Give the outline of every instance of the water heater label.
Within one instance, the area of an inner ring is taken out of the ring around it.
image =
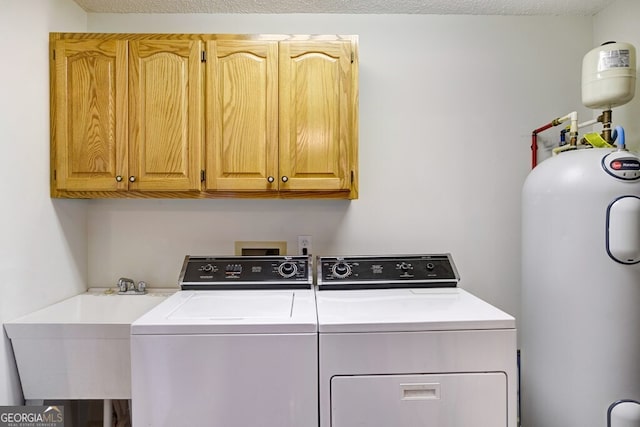
[[[618,49],[620,50],[601,51],[599,56],[598,69],[599,72],[608,70],[614,68],[630,68],[630,53],[629,49]]]
[[[604,157],[602,164],[606,172],[615,177],[624,180],[636,180],[640,179],[640,158],[628,156],[621,153],[613,153]]]
[[[640,170],[640,161],[633,159],[619,159],[611,161],[610,165],[612,169],[617,170]]]

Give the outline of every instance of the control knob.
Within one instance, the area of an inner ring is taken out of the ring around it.
[[[342,279],[347,277],[351,275],[352,271],[352,269],[350,265],[345,262],[338,262],[334,264],[333,264],[331,268],[331,273],[334,278]]]
[[[285,262],[284,262],[278,266],[278,272],[282,278],[289,278],[295,276],[298,271],[298,267],[296,263],[289,261]]]
[[[406,272],[413,269],[412,263],[402,262],[396,266],[404,272]]]

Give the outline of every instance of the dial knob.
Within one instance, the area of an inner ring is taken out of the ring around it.
[[[206,265],[202,267],[202,271],[207,272],[212,272],[214,268],[213,265],[209,264]]]
[[[333,277],[341,279],[345,278],[351,275],[352,271],[352,269],[350,265],[344,262],[336,262],[331,268],[331,272]]]
[[[283,278],[287,278],[292,277],[298,272],[298,267],[294,262],[286,261],[288,262],[284,262],[278,266],[278,272]]]
[[[405,272],[410,270],[414,268],[413,267],[412,264],[404,262],[398,264],[398,268],[403,271]]]
[[[433,270],[435,267],[436,266],[432,263],[427,263],[426,265],[426,269],[429,271]]]

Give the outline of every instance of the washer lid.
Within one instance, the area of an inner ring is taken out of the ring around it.
[[[316,292],[319,332],[349,333],[356,332],[394,332],[456,330],[515,329],[515,318],[460,288],[439,288],[437,289],[401,289],[320,291]]]
[[[285,333],[315,333],[317,329],[314,292],[310,290],[259,290],[227,291],[179,291],[135,321],[131,327],[131,334],[136,335],[177,334],[216,334]]]

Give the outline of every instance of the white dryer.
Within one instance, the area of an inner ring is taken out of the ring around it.
[[[316,293],[319,334],[319,371],[320,427],[405,427],[426,426],[449,427],[515,427],[517,422],[517,359],[515,318],[457,287],[459,277],[450,254],[370,257],[321,257],[317,260],[318,288]]]
[[[134,427],[176,427],[199,426],[226,427],[318,427],[317,366],[317,323],[310,257],[195,257],[187,256],[180,277],[181,290],[134,322],[131,327],[132,415]]]

